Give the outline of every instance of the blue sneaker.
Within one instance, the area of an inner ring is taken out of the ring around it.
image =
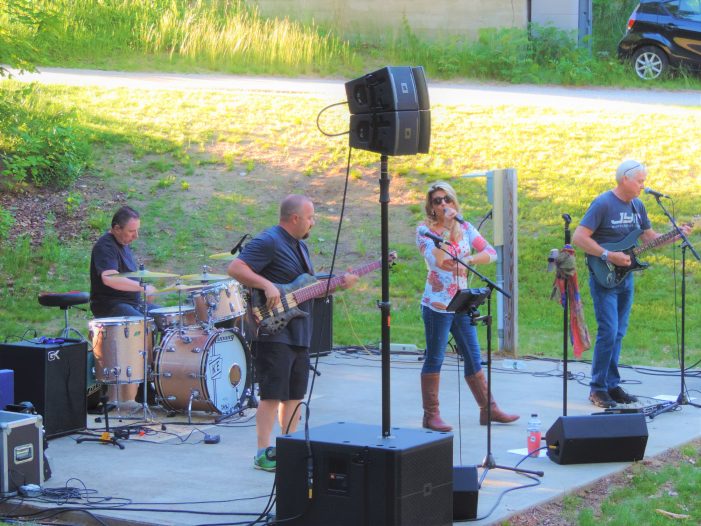
[[[275,472],[276,468],[276,451],[275,447],[267,447],[262,453],[254,457],[254,468],[270,472]]]

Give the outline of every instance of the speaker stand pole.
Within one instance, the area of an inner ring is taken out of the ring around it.
[[[381,312],[381,353],[382,375],[382,438],[390,438],[390,312],[391,308],[389,294],[389,246],[388,223],[389,186],[390,180],[388,174],[388,157],[385,153],[380,156],[380,181],[381,227],[381,266],[382,296],[378,306]]]

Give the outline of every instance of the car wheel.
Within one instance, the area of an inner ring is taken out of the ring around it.
[[[665,53],[659,48],[651,46],[646,46],[636,51],[633,57],[633,66],[638,77],[644,80],[650,80],[657,79],[666,72],[669,62]]]

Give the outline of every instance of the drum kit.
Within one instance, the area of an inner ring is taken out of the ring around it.
[[[118,274],[114,276],[138,279],[142,287],[143,301],[146,305],[146,281],[178,277],[175,284],[160,290],[157,294],[178,293],[178,305],[153,309],[141,316],[98,318],[89,321],[89,337],[92,341],[95,381],[106,386],[119,407],[121,397],[134,400],[139,384],[143,386],[143,419],[149,420],[147,393],[149,385],[156,391],[155,402],[170,411],[187,412],[189,422],[192,410],[218,413],[220,420],[229,415],[241,412],[247,400],[249,408],[257,406],[252,386],[250,353],[245,330],[246,302],[241,284],[225,275],[210,273],[205,265],[202,273],[179,276],[170,273],[154,272],[142,268],[138,271]]]

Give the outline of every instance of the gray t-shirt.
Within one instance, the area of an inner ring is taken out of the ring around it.
[[[592,237],[598,244],[609,243],[615,243],[622,240],[630,233],[637,229],[648,230],[651,226],[645,207],[640,199],[636,198],[631,202],[627,203],[619,199],[613,191],[608,191],[595,198],[579,224],[593,231]]]

